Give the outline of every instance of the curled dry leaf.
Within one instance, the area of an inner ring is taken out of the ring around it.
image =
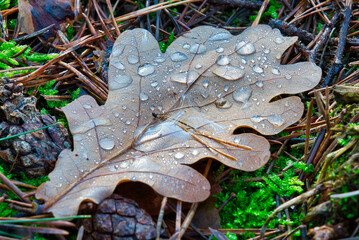
[[[65,22],[70,19],[74,19],[75,15],[74,10],[75,0],[18,0],[19,11],[18,20],[20,27],[20,31],[30,34],[36,31],[40,30],[49,26],[53,24],[55,29],[59,29],[60,24]],[[54,32],[50,32],[43,35],[47,38],[54,35]]]
[[[252,127],[262,134],[276,134],[299,119],[303,111],[303,105],[298,97],[294,96],[271,102],[272,98],[284,93],[297,93],[314,88],[321,78],[321,69],[310,62],[281,66],[280,61],[282,53],[296,41],[297,37],[283,37],[278,30],[272,30],[269,26],[261,25],[249,28],[236,37],[225,30],[206,26],[196,28],[176,40],[168,49],[166,53],[161,52],[155,39],[147,30],[137,29],[122,33],[115,43],[110,59],[109,76],[109,96],[105,105],[99,106],[91,96],[82,96],[64,108],[74,140],[74,151],[65,150],[60,154],[55,170],[49,175],[50,181],[40,186],[36,194],[37,198],[45,200],[43,207],[44,211],[51,211],[56,217],[76,214],[79,204],[84,200],[88,199],[97,203],[111,194],[118,183],[126,181],[139,181],[149,185],[162,195],[190,202],[204,201],[209,195],[210,187],[207,179],[187,165],[204,158],[213,158],[230,167],[247,171],[253,171],[263,166],[270,158],[269,143],[264,137],[249,133],[234,135],[235,129],[242,126]]]

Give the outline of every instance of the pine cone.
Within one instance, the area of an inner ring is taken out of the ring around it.
[[[45,129],[0,142],[0,157],[8,163],[16,171],[23,171],[29,177],[43,176],[49,173],[54,167],[58,154],[65,148],[70,148],[71,146],[68,136],[68,131],[60,124]],[[23,97],[23,88],[22,84],[16,85],[14,81],[7,78],[1,78],[0,83],[0,138],[2,138],[32,130],[38,129],[42,127],[56,123],[56,119],[48,115],[40,115],[40,113],[36,108],[36,97]]]
[[[89,240],[133,240],[137,239],[142,240],[147,240],[154,239],[156,235],[155,225],[150,215],[140,208],[136,202],[130,199],[125,198],[117,194],[113,194],[108,198],[104,199],[96,208],[96,204],[90,203],[82,204],[80,212],[83,214],[91,214],[93,218],[84,219],[80,220],[78,225],[83,225],[86,233],[84,239]]]

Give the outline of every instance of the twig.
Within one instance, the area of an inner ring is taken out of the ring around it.
[[[349,23],[351,18],[351,4],[347,4],[343,13],[343,20],[342,25],[339,36],[339,41],[337,50],[334,59],[333,64],[324,80],[324,85],[331,85],[333,84],[332,79],[335,75],[336,76],[342,67],[343,66],[342,62],[342,58],[344,51],[346,43],[346,39],[348,32]],[[351,2],[350,0],[346,2],[352,3]]]

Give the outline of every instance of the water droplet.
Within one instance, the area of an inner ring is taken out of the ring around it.
[[[143,93],[142,94],[141,92],[139,97],[141,101],[145,101],[149,99],[147,98],[149,98],[147,94]]]
[[[190,44],[186,43],[184,44],[183,45],[184,50],[185,49],[189,49],[190,48]]]
[[[124,46],[118,46],[114,48],[113,49],[113,50],[111,54],[112,57],[116,57],[122,54],[123,50],[124,50]]]
[[[207,92],[202,92],[201,95],[204,99],[207,99],[208,97],[209,96]]]
[[[283,125],[285,121],[280,115],[272,115],[268,117],[267,116],[267,120],[272,124],[276,126],[278,126],[278,127]]]
[[[125,68],[125,67],[122,63],[118,62],[113,62],[112,60],[111,65],[119,70],[124,70]]]
[[[242,87],[233,92],[233,99],[238,102],[247,102],[250,97],[252,93],[252,89],[249,87]]]
[[[253,66],[252,70],[257,73],[263,73],[264,72],[263,68],[259,67],[261,66],[256,65],[254,66]]]
[[[146,63],[146,64],[139,66],[137,71],[138,75],[143,76],[147,76],[151,74],[155,71],[155,67],[151,64],[150,63]]]
[[[262,88],[264,84],[263,85],[263,81],[258,81],[254,84],[257,84],[255,85],[259,87]]]
[[[270,49],[265,49],[262,51],[266,54],[269,54],[271,52]]]
[[[231,104],[227,99],[223,98],[219,98],[221,99],[217,99],[215,103],[216,107],[222,109],[227,109],[231,107],[232,106],[232,102]]]
[[[180,152],[177,153],[173,156],[177,159],[182,159],[184,157],[184,153]]]
[[[204,80],[202,84],[204,88],[208,88],[209,84],[209,83],[206,79],[205,82]]]
[[[258,123],[264,120],[265,118],[261,116],[254,116],[250,118],[251,121],[255,123]]]
[[[235,49],[236,52],[241,55],[250,55],[256,52],[256,49],[253,43],[249,42],[248,42],[241,41],[236,44]]]
[[[119,168],[127,168],[129,165],[130,164],[126,161],[122,161],[124,162],[121,162],[119,166],[121,167]]]
[[[103,138],[105,139],[101,139],[99,142],[100,147],[106,150],[110,150],[114,148],[115,144],[115,143],[112,139],[108,138]]]
[[[201,64],[197,64],[196,63],[195,68],[198,69],[202,68],[202,65]]]
[[[289,74],[286,74],[285,77],[288,81],[289,80],[293,77]]]
[[[171,60],[175,62],[183,61],[183,60],[187,59],[187,57],[184,53],[178,52],[176,52],[171,55]]]
[[[130,64],[135,64],[139,62],[139,57],[136,55],[131,54],[131,55],[128,56],[127,59]]]
[[[165,62],[165,58],[163,57],[157,57],[153,60],[158,63],[162,63]]]
[[[131,177],[131,181],[136,181],[136,177],[132,176],[134,177]]]
[[[91,105],[87,104],[83,104],[83,107],[86,109],[91,109],[93,107]]]
[[[177,82],[179,83],[190,84],[196,80],[198,78],[199,74],[197,72],[193,71],[188,71],[190,72],[184,72],[171,75],[171,81]]]
[[[226,32],[220,32],[216,33],[211,36],[210,36],[208,40],[213,41],[218,41],[225,40],[229,39],[232,35],[230,33]]]
[[[132,83],[133,79],[128,75],[117,75],[116,77],[111,79],[111,81],[109,81],[109,89],[114,90],[115,90],[127,87],[128,86]]]
[[[273,68],[272,67],[271,72],[276,75],[280,75],[280,72],[278,68]]]
[[[150,84],[153,88],[154,87],[158,86],[158,82],[154,81],[155,82],[151,82]]]
[[[222,47],[218,47],[217,49],[216,47],[216,52],[219,53],[220,53],[224,52],[224,48]]]
[[[277,44],[281,44],[285,41],[284,40],[282,37],[276,37],[274,40],[275,43]]]
[[[126,120],[125,123],[127,125],[131,124],[131,121],[130,120]]]
[[[199,154],[199,150],[195,149],[191,151],[191,154],[195,156],[197,156]]]
[[[235,137],[234,142],[234,143],[239,144],[241,143],[241,138],[239,137]]]
[[[244,75],[244,71],[241,69],[237,67],[231,66],[221,66],[211,71],[218,76],[225,78],[227,80],[236,80],[242,78]]]
[[[196,43],[190,47],[190,52],[194,54],[200,54],[204,53],[207,49],[205,45]]]
[[[220,56],[218,60],[217,59],[217,64],[222,66],[227,65],[230,63],[231,59],[230,60],[229,56]]]
[[[229,86],[227,85],[225,85],[223,89],[225,93],[226,92],[229,90]]]

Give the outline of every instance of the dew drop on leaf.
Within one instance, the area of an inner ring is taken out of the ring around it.
[[[232,102],[231,104],[227,99],[223,98],[219,98],[221,99],[217,99],[215,103],[215,104],[217,108],[226,109],[230,108],[232,106]]]
[[[179,62],[184,60],[188,58],[187,57],[184,53],[178,52],[176,52],[171,55],[171,60],[174,62]]]
[[[131,64],[135,64],[139,62],[139,57],[135,55],[131,54],[133,55],[129,55],[127,58],[128,62]]]
[[[145,101],[149,99],[148,95],[144,93],[140,93],[140,96],[139,97],[141,101]]]
[[[199,150],[195,149],[191,151],[191,154],[195,156],[197,156],[199,154]]]
[[[146,64],[139,66],[137,71],[138,75],[143,76],[147,76],[151,74],[155,71],[155,67],[151,64],[150,63],[146,63]]]
[[[250,97],[252,93],[252,91],[250,87],[242,87],[233,92],[233,99],[238,102],[247,102]]]
[[[83,107],[86,109],[91,109],[92,106],[88,104],[83,104]]]
[[[190,48],[190,44],[186,43],[184,44],[183,45],[184,50],[185,49],[189,49]]]
[[[124,70],[125,68],[125,67],[122,63],[118,62],[113,62],[110,64],[116,68],[116,69],[120,70]]]
[[[109,82],[109,89],[114,90],[115,90],[127,87],[128,86],[132,83],[133,79],[128,75],[117,75],[117,76],[113,78],[113,80]]]
[[[289,74],[286,74],[285,77],[288,81],[289,80],[293,77]]]
[[[249,42],[248,42],[241,41],[236,44],[235,49],[236,52],[241,55],[250,55],[256,52],[256,49],[253,43]]]
[[[284,43],[284,39],[281,37],[276,37],[274,41],[276,44],[280,44]]]
[[[206,79],[205,82],[204,80],[202,84],[204,88],[208,88],[209,84],[209,83]]]
[[[218,47],[217,49],[216,47],[216,52],[219,53],[220,53],[224,52],[224,48],[222,47]]]
[[[280,115],[270,115],[272,116],[268,116],[267,119],[270,123],[276,126],[278,126],[278,127],[283,125],[285,121]]]
[[[255,85],[259,87],[262,88],[264,84],[263,85],[263,81],[258,81],[254,84],[257,84]]]
[[[106,150],[110,150],[114,148],[115,144],[115,142],[110,138],[104,138],[100,140],[99,143],[100,147]]]
[[[184,158],[184,153],[180,152],[176,153],[174,157],[177,159],[181,159]]]
[[[186,84],[190,84],[196,80],[198,78],[199,74],[197,72],[193,71],[189,71],[189,72],[176,73],[176,74],[171,75],[171,81]]]
[[[237,67],[231,66],[221,66],[211,71],[218,76],[225,78],[227,80],[236,80],[242,78],[244,75],[244,71],[241,69]]]
[[[158,82],[156,81],[152,82],[149,84],[153,87],[157,87],[158,86]]]
[[[158,63],[162,63],[165,62],[165,58],[163,57],[157,57],[153,60]]]
[[[217,59],[217,64],[222,66],[227,65],[230,63],[230,59],[229,56],[220,56],[218,60]]]
[[[190,52],[194,54],[201,54],[203,53],[208,49],[204,46],[206,45],[196,43],[190,47]]]
[[[280,73],[280,72],[278,68],[272,68],[271,71],[274,75],[279,75]]]
[[[129,167],[129,163],[126,161],[122,161],[124,162],[121,162],[119,166],[121,167],[119,168],[125,168]]]
[[[252,68],[254,72],[259,73],[263,73],[264,72],[263,68],[259,67],[261,66],[256,65],[254,66],[252,67],[254,68]]]
[[[220,33],[216,33],[211,36],[210,36],[208,40],[213,41],[218,41],[225,40],[229,39],[232,35],[230,33],[226,32],[218,32]]]

